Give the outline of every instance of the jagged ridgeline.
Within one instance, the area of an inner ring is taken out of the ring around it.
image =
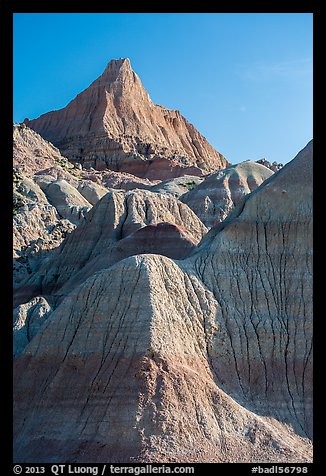
[[[73,161],[78,161],[86,167],[93,167],[99,170],[108,169],[131,173],[138,176],[161,180],[186,174],[195,175],[205,174],[227,167],[228,161],[210,145],[204,137],[178,111],[169,109],[153,103],[137,75],[132,69],[129,59],[111,60],[102,75],[85,90],[76,96],[65,108],[47,113],[34,120],[25,120],[25,124],[58,147],[63,155]]]

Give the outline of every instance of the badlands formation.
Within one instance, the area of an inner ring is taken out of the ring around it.
[[[312,460],[312,140],[291,162],[275,171],[263,164],[249,161],[231,166],[180,114],[153,104],[127,59],[111,61],[101,77],[63,109],[14,127],[14,458],[17,463],[176,462],[276,462],[298,463]]]
[[[86,166],[91,166],[98,170],[108,169],[131,173],[137,176],[160,180],[187,174],[199,175],[223,168],[228,164],[225,158],[213,148],[201,134],[177,111],[168,109],[153,103],[136,73],[132,70],[129,59],[111,60],[102,75],[74,99],[63,109],[47,113],[34,120],[24,120],[25,124],[58,147],[64,156],[75,162],[79,162]]]

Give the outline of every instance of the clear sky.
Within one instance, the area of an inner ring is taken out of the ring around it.
[[[312,28],[313,14],[307,13],[128,13],[69,13],[16,13],[14,17],[14,122],[22,122],[26,116],[31,119],[51,110],[62,108],[101,74],[111,59],[128,57],[134,70],[139,76],[153,101],[166,107],[179,110],[207,139],[219,151],[233,164],[249,159],[256,160],[264,157],[268,160],[286,163],[312,138]]]

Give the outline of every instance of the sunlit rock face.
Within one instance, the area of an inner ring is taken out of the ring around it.
[[[109,169],[116,171],[128,172],[137,176],[162,180],[187,174],[198,176],[227,167],[228,161],[210,145],[204,137],[177,111],[168,109],[153,103],[138,77],[131,67],[129,59],[111,60],[102,75],[98,78],[85,90],[76,96],[65,108],[47,113],[34,120],[26,120],[26,125],[59,148],[64,156],[87,167],[93,167],[98,170]]]

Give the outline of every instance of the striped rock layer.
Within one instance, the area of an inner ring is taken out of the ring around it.
[[[15,362],[14,452],[18,462],[257,462],[309,462],[312,458],[312,142],[298,156],[249,195],[222,224],[215,227],[204,237],[195,253],[180,262],[160,255],[145,254],[129,257],[92,275],[73,289],[48,318]]]

